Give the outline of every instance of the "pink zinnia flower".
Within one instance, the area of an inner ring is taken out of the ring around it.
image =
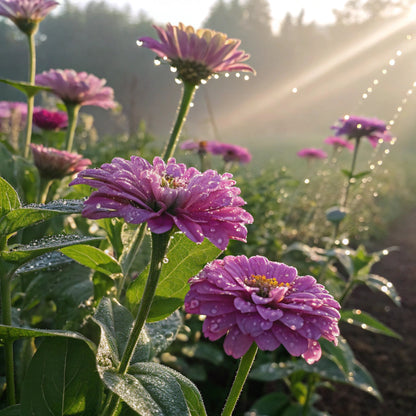
[[[353,150],[354,148],[354,144],[345,139],[341,137],[335,136],[330,136],[325,139],[324,142],[331,145],[335,148],[348,148],[349,150]]]
[[[323,159],[327,158],[327,153],[324,151],[320,149],[314,148],[305,148],[297,152],[297,154],[300,157],[308,159]]]
[[[133,156],[129,160],[114,158],[111,163],[107,163],[96,169],[88,169],[79,173],[77,177],[70,185],[85,184],[98,189],[85,202],[83,213],[85,217],[95,219],[115,217],[123,217],[127,223],[137,224],[146,222],[152,232],[157,234],[167,232],[175,226],[194,242],[199,243],[207,238],[220,249],[225,249],[230,239],[246,241],[247,231],[245,225],[253,221],[252,216],[241,207],[245,202],[239,195],[241,190],[236,187],[231,174],[227,173],[221,175],[211,169],[201,173],[193,167],[188,168],[183,164],[177,164],[173,158],[166,163],[157,156],[153,161],[153,165],[141,157]]]
[[[90,159],[83,159],[82,155],[59,150],[52,148],[44,147],[43,145],[31,144],[31,148],[35,165],[37,168],[41,177],[52,180],[53,179],[61,179],[66,176],[68,176],[81,171],[91,164]]]
[[[193,85],[198,85],[201,81],[210,78],[212,74],[230,71],[244,71],[255,72],[249,65],[242,63],[248,59],[249,55],[242,50],[238,50],[241,40],[228,38],[226,34],[208,29],[202,29],[196,30],[191,26],[186,26],[180,22],[177,27],[168,23],[166,29],[156,26],[154,26],[158,34],[160,42],[150,37],[143,37],[138,40],[138,44],[143,46],[153,51],[163,60],[167,60],[171,66],[177,69],[178,73],[178,78]]]
[[[46,17],[49,12],[59,4],[58,2],[51,0],[0,0],[0,15],[10,19],[25,33],[33,33],[36,31],[38,23]]]
[[[98,78],[94,75],[83,72],[77,72],[71,69],[51,69],[35,76],[36,85],[46,86],[52,88],[52,92],[59,97],[65,104],[86,106],[87,105],[97,106],[107,109],[117,107],[114,98],[114,92],[111,87],[105,86],[107,80]]]
[[[198,141],[192,140],[187,140],[182,143],[181,142],[180,148],[183,150],[194,151],[194,152],[203,154],[207,153],[211,153],[211,149],[212,141],[208,141],[202,140]]]
[[[60,111],[50,111],[46,109],[38,107],[35,107],[33,114],[33,123],[39,128],[45,130],[60,130],[66,128],[68,124],[68,117],[66,112]]]
[[[363,137],[367,137],[374,148],[380,139],[384,141],[391,141],[392,137],[387,130],[387,127],[385,122],[376,118],[370,118],[358,116],[346,116],[343,118],[339,119],[341,126],[331,126],[335,131],[335,136],[346,135],[350,139],[359,139]]]
[[[230,162],[249,163],[252,157],[248,149],[240,146],[216,141],[211,143],[210,149],[211,153],[215,155],[221,155],[225,162]]]
[[[302,356],[310,365],[321,358],[321,349],[318,339],[322,337],[337,344],[339,313],[340,306],[322,285],[318,284],[312,276],[298,276],[295,268],[281,263],[273,262],[262,256],[256,256],[249,258],[245,256],[227,256],[223,259],[214,261],[209,264],[196,276],[189,280],[190,289],[185,298],[185,312],[206,315],[203,325],[203,334],[213,342],[225,335],[224,346],[225,352],[235,358],[243,357],[254,341],[261,350],[272,351],[283,345],[292,356]]]

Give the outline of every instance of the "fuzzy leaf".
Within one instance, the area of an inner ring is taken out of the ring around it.
[[[91,243],[99,241],[102,238],[98,237],[83,236],[72,234],[74,235],[63,235],[46,237],[38,240],[28,245],[17,246],[11,250],[0,252],[0,259],[14,266],[15,270],[25,263],[39,256],[49,252],[54,251],[60,248],[81,243]]]
[[[14,209],[2,217],[0,219],[0,235],[8,235],[29,226],[49,219],[59,215],[79,213],[82,211],[83,202],[80,200],[60,200],[45,204],[33,204]]]

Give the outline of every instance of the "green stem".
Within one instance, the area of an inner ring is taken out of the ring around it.
[[[120,299],[121,294],[125,284],[125,282],[130,272],[130,270],[134,262],[134,260],[137,256],[144,238],[146,231],[146,224],[140,224],[136,230],[133,236],[132,241],[128,248],[127,254],[121,258],[121,264],[123,271],[123,277],[119,286],[117,298]]]
[[[38,203],[43,204],[47,203],[46,202],[48,193],[51,185],[52,185],[53,181],[53,180],[46,179],[42,177],[40,177],[40,182],[38,192]]]
[[[302,416],[306,416],[309,414],[311,398],[315,388],[315,375],[313,374],[309,374],[308,376],[307,391],[305,400],[302,411]]]
[[[190,108],[191,103],[195,92],[196,86],[188,83],[184,82],[183,86],[182,97],[180,105],[178,109],[177,117],[168,142],[163,154],[163,160],[166,162],[172,157],[175,151],[176,146],[179,140],[179,136],[185,121]]]
[[[66,143],[65,145],[66,151],[71,152],[72,150],[75,133],[76,128],[78,120],[78,116],[79,112],[81,106],[78,104],[73,104],[65,103],[68,116],[68,125],[66,137]]]
[[[34,95],[27,95],[27,112],[26,135],[24,151],[24,157],[28,159],[30,148],[31,139],[32,133],[33,116],[34,102]],[[36,58],[35,37],[34,33],[32,33],[27,35],[28,40],[29,44],[29,67],[28,80],[30,85],[35,85],[36,63]]]
[[[223,410],[221,416],[231,416],[233,412],[246,380],[250,370],[253,363],[258,349],[256,344],[254,342],[250,348],[245,355],[241,358],[237,372],[234,381]]]
[[[341,202],[341,206],[344,208],[346,207],[347,203],[348,196],[351,184],[352,184],[352,179],[354,175],[354,172],[357,158],[358,150],[360,142],[360,138],[358,136],[356,139],[356,143],[355,143],[353,156],[352,163],[349,176],[347,185],[346,186],[343,198]]]
[[[350,276],[347,284],[343,293],[338,300],[338,301],[341,306],[342,307],[345,303],[353,289],[356,283],[356,281]]]
[[[6,371],[7,395],[7,400],[9,405],[13,405],[16,404],[15,382],[14,373],[13,340],[9,339],[4,339],[4,351]],[[1,279],[2,324],[5,325],[11,326],[12,320],[11,293],[11,288],[10,275],[2,272]]]
[[[130,362],[133,355],[141,332],[146,322],[156,290],[163,262],[163,259],[166,253],[170,236],[170,231],[163,234],[158,234],[152,233],[152,252],[149,272],[144,291],[139,307],[135,322],[130,334],[117,371],[121,375],[126,374]],[[118,396],[110,393],[103,416],[114,416],[120,401]]]

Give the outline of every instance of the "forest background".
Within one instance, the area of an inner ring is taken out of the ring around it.
[[[296,159],[296,150],[305,145],[319,147],[323,139],[331,134],[330,126],[345,114],[356,114],[383,119],[392,124],[392,132],[400,138],[400,149],[393,158],[408,160],[413,147],[416,103],[410,99],[416,76],[416,38],[413,1],[350,0],[342,10],[334,10],[336,22],[328,25],[305,23],[303,12],[296,16],[287,14],[281,24],[279,33],[273,33],[268,0],[218,0],[203,25],[240,39],[245,50],[251,55],[250,63],[258,73],[248,81],[220,78],[198,95],[184,135],[199,140],[216,139],[247,146],[254,156],[252,164],[262,163],[271,156],[280,164]],[[86,108],[96,119],[95,125],[100,135],[113,135],[126,140],[137,132],[139,124],[144,122],[148,131],[161,140],[165,139],[175,112],[174,104],[180,95],[180,87],[174,83],[166,67],[154,70],[149,51],[139,51],[135,43],[139,36],[154,35],[153,23],[164,24],[168,22],[152,22],[146,14],[133,15],[128,8],[120,10],[101,2],[89,2],[80,7],[65,1],[57,13],[53,13],[42,23],[41,32],[37,34],[38,72],[51,68],[71,68],[92,73],[107,79],[108,85],[114,88],[120,111],[110,116],[104,111]],[[2,78],[26,79],[26,43],[23,35],[6,19],[0,19],[0,74]],[[24,100],[23,95],[8,85],[0,85],[0,100]]]

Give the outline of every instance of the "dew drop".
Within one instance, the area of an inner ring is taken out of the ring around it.
[[[136,42],[137,46],[141,47],[142,46],[144,42],[140,40],[137,40]]]

